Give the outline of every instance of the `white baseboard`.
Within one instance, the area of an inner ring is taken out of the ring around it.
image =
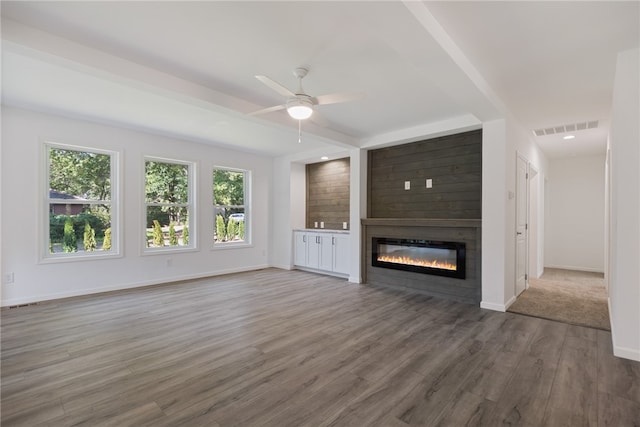
[[[560,269],[576,271],[590,272],[599,273],[604,273],[603,269],[584,267],[569,266],[563,265],[545,265],[544,268],[549,268]]]
[[[291,265],[287,265],[284,264],[280,265],[271,265],[270,267],[286,270],[293,270],[293,266]]]
[[[0,306],[4,307],[18,305],[28,304],[66,298],[82,296],[102,293],[135,288],[158,285],[187,280],[191,280],[241,272],[258,270],[271,267],[270,265],[255,265],[255,266],[221,270],[190,275],[185,275],[161,278],[145,281],[95,288],[91,288],[29,297],[4,300],[1,302]]]
[[[612,316],[611,303],[610,298],[608,298],[608,303],[611,331],[612,340],[613,354],[618,357],[632,360],[640,362],[640,349],[635,349],[623,347],[616,344],[615,327]]]
[[[482,308],[490,310],[502,312],[506,312],[509,306],[514,303],[516,299],[517,298],[513,297],[504,304],[494,303],[491,302],[481,301],[480,306]]]

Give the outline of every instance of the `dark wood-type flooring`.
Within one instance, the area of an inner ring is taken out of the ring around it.
[[[613,357],[609,332],[508,313],[501,313],[409,292],[355,285],[336,278],[298,271],[266,270],[58,301],[2,311],[1,426],[386,426],[640,426],[640,363]]]

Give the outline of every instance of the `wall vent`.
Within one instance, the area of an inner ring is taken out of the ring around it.
[[[588,121],[568,124],[545,128],[542,128],[533,130],[534,136],[542,136],[558,134],[569,132],[573,132],[579,130],[593,129],[597,128],[599,124],[599,120],[591,120],[593,121]]]

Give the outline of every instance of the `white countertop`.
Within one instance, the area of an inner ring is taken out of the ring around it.
[[[336,234],[350,234],[350,230],[344,230],[324,229],[318,229],[314,228],[312,229],[294,229],[294,231],[311,232],[325,233]]]

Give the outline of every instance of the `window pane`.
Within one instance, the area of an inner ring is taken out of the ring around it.
[[[49,197],[54,199],[83,200],[110,200],[111,194],[111,156],[106,154],[99,154],[90,152],[53,148],[49,149]]]
[[[244,172],[224,170],[214,170],[213,182],[214,196],[214,203],[217,205],[244,205]]]
[[[55,254],[60,253],[90,252],[99,251],[110,251],[112,247],[111,220],[111,208],[109,204],[101,205],[66,205],[54,203],[49,203],[49,253]]]
[[[177,246],[189,246],[189,211],[187,207],[168,207],[148,206],[146,220],[146,246],[150,248]]]
[[[214,213],[214,243],[233,242],[243,242],[247,240],[246,231],[247,222],[245,200],[245,182],[246,172],[219,169],[213,171]]]
[[[189,203],[189,191],[188,187],[189,179],[189,169],[188,165],[161,162],[151,161],[147,161],[145,165],[146,179],[145,191],[146,193],[145,199],[147,203]]]

